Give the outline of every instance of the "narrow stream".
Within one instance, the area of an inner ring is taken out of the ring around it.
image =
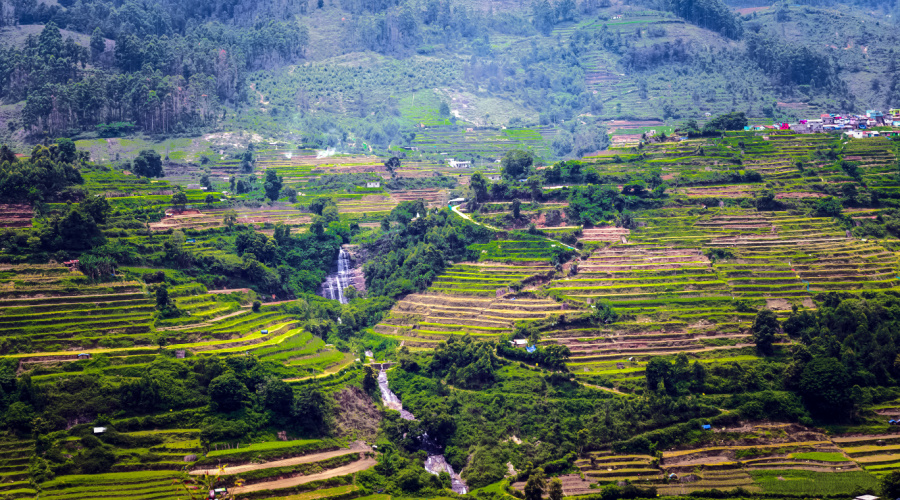
[[[325,282],[322,282],[320,296],[333,300],[337,300],[344,305],[348,302],[343,293],[343,290],[352,284],[351,277],[350,255],[341,247],[336,262],[337,270],[327,276]]]
[[[451,476],[452,489],[455,493],[462,494],[466,494],[468,490],[467,487],[461,478],[446,461],[439,448],[430,442],[426,433],[423,437],[423,442],[421,446],[428,454],[424,467],[431,474],[438,475],[442,472],[446,472]],[[400,412],[402,418],[406,420],[415,420],[414,415],[402,407],[402,403],[397,395],[390,390],[386,371],[381,370],[378,377],[379,386],[384,404],[389,408]]]

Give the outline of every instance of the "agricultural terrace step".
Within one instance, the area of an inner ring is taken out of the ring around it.
[[[575,277],[566,278],[552,281],[551,285],[569,284],[584,285],[592,283],[604,283],[617,284],[633,282],[640,283],[653,282],[666,284],[665,283],[689,280],[693,280],[706,281],[718,279],[717,274],[712,271],[698,274],[694,273],[681,273],[658,276],[653,275],[620,277],[614,277],[607,275],[601,275],[587,276],[580,274]]]
[[[458,308],[464,311],[469,311],[473,308],[484,309],[494,309],[498,308],[520,310],[538,310],[559,309],[560,303],[544,299],[487,299],[479,297],[453,296],[430,294],[410,294],[400,302],[423,307],[441,306],[452,308]]]
[[[28,322],[28,326],[12,327],[16,322],[0,322],[0,326],[3,326],[6,334],[27,334],[30,329],[38,327],[42,328],[41,333],[56,332],[63,332],[74,327],[83,326],[96,325],[99,321],[103,326],[103,330],[109,330],[121,328],[125,326],[139,324],[138,322],[149,320],[149,315],[145,314],[134,314],[130,315],[124,314],[122,315],[99,316],[87,318],[71,318],[64,320],[57,318],[56,322],[51,320],[45,321],[36,321]]]
[[[85,317],[90,318],[101,316],[107,317],[124,316],[133,316],[139,313],[149,313],[155,309],[155,305],[148,303],[127,307],[111,307],[83,309],[34,313],[11,314],[5,314],[10,310],[0,310],[0,324],[5,323],[29,322],[35,324],[45,321],[66,321],[65,316]]]
[[[729,335],[700,336],[684,339],[672,339],[666,338],[662,339],[648,338],[612,339],[608,342],[602,342],[584,343],[578,342],[574,343],[562,342],[559,344],[566,345],[573,353],[592,352],[601,352],[610,350],[640,348],[650,347],[654,348],[665,347],[687,347],[696,346],[700,340],[734,339],[745,338],[750,341],[749,335],[735,334],[727,334]]]
[[[600,262],[586,262],[579,265],[579,272],[612,272],[635,271],[656,271],[689,268],[693,268],[698,265],[706,264],[706,262],[696,260],[694,261],[685,261],[675,262],[657,263],[612,265]]]
[[[643,299],[657,299],[661,297],[670,297],[674,299],[709,298],[726,297],[725,295],[717,294],[706,295],[703,290],[688,290],[675,291],[656,292],[612,293],[603,294],[601,293],[589,293],[567,294],[568,297],[576,299],[593,299],[598,298],[611,300],[615,306],[623,301],[628,302]],[[734,294],[728,289],[710,289],[708,293],[719,292],[729,292],[729,297]]]
[[[172,346],[172,348],[186,348],[196,352],[227,349],[254,345],[269,341],[274,337],[299,324],[294,321],[290,322],[278,325],[270,329],[268,334],[264,336],[254,333],[243,338],[236,339],[232,341],[219,341],[192,343],[177,344]]]
[[[744,246],[761,246],[784,245],[803,245],[815,243],[833,242],[842,241],[847,241],[847,238],[825,238],[809,240],[784,240],[776,238],[756,238],[752,239],[750,237],[726,240],[722,239],[708,242],[709,246],[733,246],[737,245]]]
[[[632,341],[637,339],[682,340],[697,338],[706,338],[707,333],[689,332],[681,330],[673,331],[637,329],[637,331],[631,331],[624,333],[606,330],[598,330],[587,332],[580,336],[572,336],[569,331],[543,332],[544,339],[539,342],[556,343],[570,345],[588,345],[596,343],[612,342],[618,340]],[[556,336],[558,335],[570,335],[568,336]]]
[[[900,462],[900,454],[884,454],[855,457],[854,460],[859,463],[866,466],[891,463]]]
[[[797,459],[792,457],[782,456],[774,456],[772,457],[757,458],[740,461],[745,465],[751,467],[768,467],[784,465],[808,465],[845,468],[848,467],[856,468],[856,463],[851,460],[837,461],[828,461],[808,459]]]
[[[751,470],[807,470],[817,472],[847,472],[857,470],[861,470],[857,465],[852,462],[848,464],[827,462],[819,463],[791,462],[778,462],[767,464],[743,464]]]
[[[870,445],[851,447],[844,447],[843,451],[854,458],[858,456],[875,455],[882,454],[885,452],[900,452],[900,445],[897,444],[893,445]]]
[[[218,323],[241,315],[250,314],[249,310],[238,310],[225,315],[219,316],[201,323],[194,323],[182,325],[162,327],[156,329],[160,331],[173,331],[193,329],[201,327],[214,327]],[[249,305],[245,308],[242,306],[243,309],[249,309]]]
[[[833,448],[834,444],[830,441],[803,441],[801,442],[791,442],[767,444],[744,445],[726,446],[714,446],[696,449],[664,451],[662,454],[664,460],[670,458],[690,456],[690,455],[707,453],[717,451],[731,451],[755,449],[775,449],[791,447],[796,448],[811,448],[824,447]]]
[[[666,246],[636,244],[626,245],[612,246],[604,249],[598,250],[591,255],[594,256],[652,256],[683,255],[692,254],[700,256],[703,255],[698,248],[682,247],[678,248]]]
[[[694,290],[701,291],[720,290],[727,290],[727,282],[716,279],[713,275],[713,279],[698,281],[654,283],[642,283],[638,282],[599,286],[563,286],[569,284],[562,282],[555,282],[551,289],[565,291],[602,291],[619,292],[631,290],[644,293],[656,289],[670,291],[683,291]]]
[[[684,253],[682,254],[650,255],[620,255],[610,256],[606,255],[600,256],[594,254],[587,261],[583,261],[588,265],[599,264],[614,264],[637,263],[666,263],[692,261],[695,262],[705,262],[704,258],[694,253]]]
[[[599,478],[606,478],[612,476],[616,476],[616,477],[624,475],[633,476],[656,476],[661,474],[660,469],[644,468],[619,468],[621,469],[612,468],[612,470],[589,470],[584,472],[584,475],[588,477]]]
[[[0,307],[9,307],[60,304],[58,305],[90,302],[101,303],[132,300],[146,301],[147,299],[143,292],[132,292],[128,293],[112,292],[108,294],[72,295],[62,295],[47,297],[38,297],[7,299],[0,299]]]
[[[501,311],[486,309],[480,309],[478,315],[473,315],[472,309],[443,307],[437,306],[424,311],[417,309],[416,313],[422,321],[447,324],[455,323],[476,326],[495,326],[502,329],[509,318],[541,317],[547,316],[548,311],[519,310],[511,311]],[[403,312],[410,310],[404,305],[398,305],[397,310]],[[392,318],[392,320],[403,320],[400,318]],[[559,305],[552,310],[559,310]]]
[[[616,354],[604,354],[580,356],[572,356],[569,361],[571,363],[618,359],[624,356],[632,356],[636,357],[645,356],[659,356],[683,353],[687,354],[727,350],[731,350],[754,346],[755,344],[750,343],[746,344],[738,344],[731,346],[717,346],[698,349],[674,349],[670,348],[666,349],[624,349],[616,350]]]
[[[412,324],[452,327],[456,325],[472,328],[477,328],[501,330],[505,330],[509,329],[509,322],[505,320],[496,320],[486,319],[481,316],[471,317],[465,314],[456,314],[452,311],[446,311],[438,309],[434,309],[428,313],[419,316]],[[396,318],[389,318],[380,323],[388,326],[410,328],[410,323],[408,319]]]
[[[5,317],[19,317],[26,315],[50,313],[70,314],[85,311],[92,311],[122,308],[147,307],[155,307],[154,303],[146,299],[140,299],[136,300],[125,300],[115,301],[63,303],[40,305],[6,306],[0,302],[0,316]]]

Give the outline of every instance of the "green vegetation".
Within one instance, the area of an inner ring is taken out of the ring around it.
[[[751,471],[750,473],[765,493],[770,494],[835,495],[849,495],[858,490],[868,490],[873,491],[877,486],[876,480],[871,476],[863,472],[824,473],[804,471]]]
[[[587,498],[597,500],[670,497],[775,499],[900,494],[900,440],[893,431],[900,414],[900,182],[897,137],[852,138],[834,133],[798,134],[780,123],[897,105],[895,7],[857,2],[738,7],[715,0],[623,4],[594,0],[515,2],[345,0],[261,3],[81,1],[5,3],[0,24],[0,98],[4,99],[0,180],[0,497],[170,499],[227,486],[233,498],[328,500],[459,497],[461,478],[475,500]],[[440,453],[460,476],[430,473]],[[386,377],[402,405],[382,392]]]

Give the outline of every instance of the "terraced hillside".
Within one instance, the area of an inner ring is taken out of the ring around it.
[[[2,289],[0,295],[0,324],[6,334],[4,339],[10,349],[21,351],[54,351],[83,348],[114,347],[122,343],[144,342],[148,344],[153,322],[152,313],[155,306],[146,296],[140,282],[124,280],[112,283],[92,283],[79,273],[74,273],[67,267],[49,264],[40,265],[6,266],[2,272]]]
[[[786,480],[800,481],[823,480],[830,483],[845,482],[839,491],[852,491],[854,484],[866,477],[861,471],[866,463],[845,453],[841,448],[844,438],[832,439],[800,426],[783,424],[762,424],[739,428],[724,428],[707,431],[706,437],[713,439],[717,444],[698,448],[679,448],[662,452],[660,456],[633,454],[617,454],[611,451],[591,452],[574,462],[580,472],[576,475],[561,476],[564,492],[569,495],[589,494],[601,485],[622,482],[655,487],[661,495],[686,495],[696,491],[716,489],[724,491],[740,488],[753,494],[768,491],[769,473],[776,472]],[[521,491],[525,485],[523,481],[511,486]],[[741,444],[732,444],[737,435]]]
[[[627,319],[596,329],[555,328],[545,332],[545,342],[565,345],[572,350],[571,367],[586,371],[604,367],[603,361],[682,352],[699,355],[731,350],[741,353],[753,345],[748,331],[759,307],[769,307],[784,317],[793,306],[814,307],[814,297],[831,291],[893,289],[899,285],[897,256],[877,243],[846,236],[830,219],[794,216],[787,213],[734,209],[685,210],[672,208],[639,219],[643,226],[630,232],[628,243],[613,240],[577,259],[577,273],[565,275],[548,264],[538,265],[546,254],[530,249],[548,243],[515,243],[501,240],[475,250],[481,252],[483,262],[454,265],[436,279],[426,293],[403,299],[376,331],[421,347],[452,335],[469,334],[489,339],[511,331],[514,322],[565,314],[567,307],[585,308],[599,301],[608,301]],[[503,262],[491,262],[494,254],[505,256]],[[587,241],[596,241],[595,233],[588,233]]]
[[[125,280],[97,284],[86,281],[82,275],[63,266],[49,265],[21,265],[4,267],[4,287],[0,301],[0,321],[9,335],[4,337],[6,356],[16,357],[24,370],[41,366],[37,380],[50,380],[67,375],[56,362],[78,360],[80,355],[104,354],[115,359],[110,374],[122,369],[135,370],[147,365],[162,344],[170,351],[188,351],[203,355],[249,353],[284,365],[299,374],[338,370],[351,362],[352,357],[326,346],[324,341],[302,330],[297,320],[277,307],[264,307],[256,313],[241,303],[240,296],[207,293],[202,285],[169,288],[174,303],[186,316],[170,319],[155,318],[156,304],[150,297],[143,282]]]

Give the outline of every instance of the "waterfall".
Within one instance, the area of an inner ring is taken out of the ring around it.
[[[325,281],[322,285],[320,295],[331,300],[337,300],[343,304],[348,302],[343,293],[344,289],[351,285],[350,266],[350,260],[348,252],[341,248],[338,255],[336,264],[337,266],[337,271],[332,273],[327,276]]]
[[[420,447],[429,453],[423,467],[431,474],[438,475],[442,472],[447,472],[451,479],[451,487],[454,492],[458,494],[465,494],[469,491],[461,477],[455,472],[450,464],[446,462],[445,458],[436,444],[424,433]],[[406,420],[415,420],[414,415],[402,407],[402,403],[398,396],[389,388],[386,370],[380,370],[378,377],[379,387],[384,405],[389,408],[400,412],[402,418]]]

